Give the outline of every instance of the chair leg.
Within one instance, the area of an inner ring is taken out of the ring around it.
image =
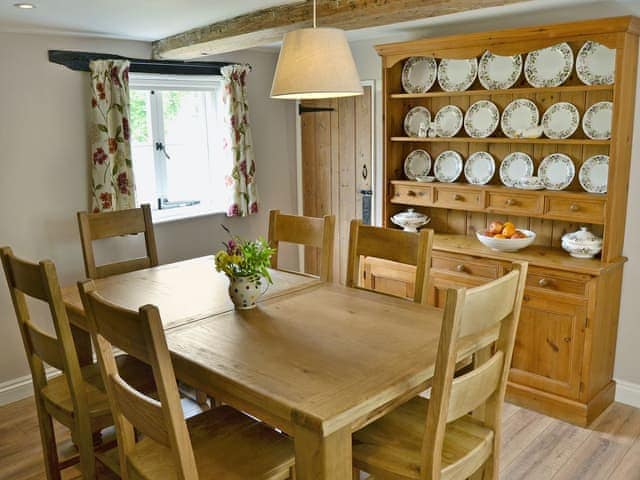
[[[36,400],[37,413],[39,423],[45,468],[46,480],[59,480],[61,479],[55,434],[51,418],[37,399]]]
[[[360,478],[360,470],[354,467],[352,470],[352,480],[359,480]]]
[[[289,476],[289,480],[296,480],[296,476],[295,465],[290,467]]]
[[[202,391],[198,390],[195,391],[196,401],[200,407],[204,410],[208,410],[210,407],[208,401],[208,397],[206,393]]]

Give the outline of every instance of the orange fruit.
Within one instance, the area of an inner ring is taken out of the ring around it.
[[[512,236],[510,237],[513,239],[518,239],[527,238],[526,234],[519,230],[516,230]]]
[[[508,238],[512,237],[516,231],[515,225],[509,222],[506,222],[504,226],[501,234]]]
[[[484,231],[482,235],[486,236],[487,237],[493,237],[495,235],[492,231],[488,230],[487,230],[485,231]]]
[[[507,237],[503,234],[497,234],[493,236],[493,238],[500,239],[505,239],[509,237]]]

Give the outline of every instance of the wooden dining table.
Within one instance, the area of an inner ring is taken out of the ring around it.
[[[235,310],[227,295],[228,279],[214,270],[213,257],[204,257],[96,280],[97,292],[113,302],[134,310],[147,303],[159,306],[177,378],[190,385],[289,434],[294,439],[297,479],[302,480],[347,480],[352,478],[351,434],[426,389],[433,374],[443,310],[386,295],[322,282],[314,277],[272,270],[273,283],[254,310]],[[87,327],[76,285],[62,289],[71,322],[85,332]],[[89,342],[80,340],[80,348],[87,348]]]

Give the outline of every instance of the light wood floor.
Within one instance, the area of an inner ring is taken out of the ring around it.
[[[640,480],[640,409],[614,403],[589,429],[580,428],[507,403],[504,415],[504,439],[501,462],[501,480],[605,480]],[[42,467],[40,441],[33,400],[29,398],[0,408],[0,480],[40,480],[45,478]],[[74,468],[65,470],[63,480],[80,479],[82,475]],[[188,415],[196,413],[198,406],[186,400],[183,404]],[[59,440],[68,440],[68,435],[63,428],[58,428]],[[104,471],[100,473],[100,480],[109,480],[117,478]]]

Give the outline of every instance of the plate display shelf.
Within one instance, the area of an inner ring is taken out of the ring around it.
[[[447,287],[476,286],[506,273],[512,260],[529,260],[529,273],[508,388],[508,400],[580,425],[589,425],[614,399],[615,387],[613,375],[622,272],[626,260],[622,255],[632,142],[640,20],[629,16],[433,38],[376,46],[382,61],[384,138],[383,218],[386,226],[393,227],[388,218],[410,206],[432,217],[429,226],[435,233],[429,297],[432,304],[443,306]],[[584,85],[573,70],[564,85],[537,89],[527,84],[523,73],[513,87],[505,90],[485,90],[477,79],[467,91],[443,92],[436,82],[426,93],[404,93],[400,81],[404,61],[411,56],[431,56],[439,59],[479,58],[487,50],[497,55],[523,54],[567,41],[575,55],[589,39],[616,51],[616,71],[613,85]],[[416,106],[425,106],[433,114],[446,105],[457,105],[464,113],[476,100],[487,99],[497,105],[501,113],[514,98],[532,99],[541,113],[557,102],[571,102],[582,115],[594,102],[613,101],[612,139],[591,141],[580,128],[568,139],[508,139],[499,129],[488,138],[469,138],[462,129],[454,138],[406,137],[402,129],[405,112]],[[610,155],[608,193],[600,195],[584,192],[577,177],[564,191],[522,190],[502,186],[497,172],[487,186],[470,185],[461,176],[456,183],[418,183],[403,176],[403,159],[416,148],[424,149],[434,158],[447,149],[459,152],[465,160],[474,152],[487,151],[496,159],[496,173],[503,158],[513,151],[525,152],[534,160],[536,173],[543,158],[553,153],[564,153],[572,159],[578,172],[583,162],[594,154]],[[485,230],[491,221],[512,221],[518,227],[537,232],[535,245],[519,252],[507,254],[489,251],[475,239],[475,232]],[[560,248],[562,235],[576,230],[583,225],[604,238],[602,254],[595,259],[574,259]],[[381,290],[411,291],[410,269],[369,259],[380,279]],[[398,286],[403,277],[408,285]]]

